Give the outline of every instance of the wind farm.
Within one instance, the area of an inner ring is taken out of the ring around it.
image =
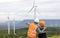
[[[53,0],[15,0],[17,1],[13,0],[12,2],[12,0],[8,2],[8,0],[5,0],[5,3],[4,0],[2,1],[0,1],[0,38],[27,38],[27,33],[30,23],[33,23],[36,18],[40,19],[39,20],[39,21],[43,21],[41,20],[45,21],[47,29],[46,28],[47,38],[60,38],[60,12],[59,14],[60,10],[59,12],[60,9],[59,4],[60,6],[60,1],[58,0],[59,1],[55,0],[57,1]],[[38,36],[37,35],[37,37],[38,37]]]

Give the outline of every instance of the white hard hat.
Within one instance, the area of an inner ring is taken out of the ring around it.
[[[39,22],[39,19],[37,18],[33,21],[35,22]]]

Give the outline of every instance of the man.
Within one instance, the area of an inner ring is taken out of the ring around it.
[[[38,38],[47,38],[46,33],[46,29],[45,22],[43,21],[41,21],[39,25],[40,25],[40,26],[37,32],[38,32]],[[39,31],[39,29],[40,29],[40,30]]]
[[[28,38],[38,38],[36,36],[37,32],[36,31],[38,27],[37,24],[39,23],[39,19],[35,19],[33,24],[32,22],[29,26],[29,28],[27,34]]]

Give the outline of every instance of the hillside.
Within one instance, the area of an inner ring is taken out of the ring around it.
[[[32,20],[24,20],[22,21],[9,21],[10,23],[10,28],[13,29],[13,22],[15,22],[16,29],[25,28],[29,26],[25,23],[32,23],[34,21]],[[60,20],[43,20],[45,21],[47,26],[54,27],[60,27]],[[8,25],[8,21],[4,22],[1,23],[0,21],[0,30],[5,30],[6,28],[6,31],[8,27],[7,23]]]

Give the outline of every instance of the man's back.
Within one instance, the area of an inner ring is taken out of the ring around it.
[[[27,33],[28,37],[36,37],[36,35],[37,31],[36,33],[37,25],[33,23],[32,23],[29,25],[28,34]]]

